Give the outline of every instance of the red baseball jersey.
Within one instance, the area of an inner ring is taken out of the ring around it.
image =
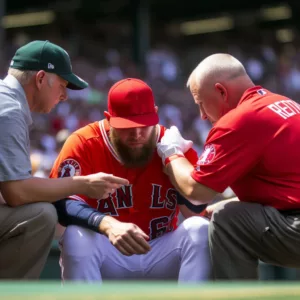
[[[241,201],[254,202],[284,210],[300,208],[300,105],[285,97],[271,92],[259,86],[246,90],[237,107],[225,115],[217,122],[208,135],[204,150],[197,163],[192,176],[196,181],[217,191],[222,193],[229,185]]]
[[[139,168],[125,168],[120,161],[118,156],[109,140],[109,127],[106,120],[102,120],[88,125],[80,129],[71,135],[64,145],[53,167],[50,177],[54,178],[78,175],[86,175],[99,172],[102,172],[128,179],[131,184],[118,189],[106,199],[92,199],[82,195],[74,195],[70,196],[71,199],[84,201],[94,208],[105,214],[110,215],[123,222],[130,222],[137,225],[153,239],[165,233],[176,229],[177,225],[178,208],[177,203],[177,193],[167,176],[164,174],[161,159],[155,150],[152,160],[146,166]],[[194,166],[198,159],[196,151],[192,149],[185,155]],[[158,125],[158,131],[157,142],[161,139],[165,131],[163,126]]]

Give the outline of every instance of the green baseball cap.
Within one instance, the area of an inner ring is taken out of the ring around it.
[[[29,70],[36,71],[43,70],[47,72],[56,74],[68,82],[67,88],[75,90],[80,90],[88,87],[88,83],[72,72],[72,66],[70,58],[68,54],[64,49],[59,46],[48,41],[49,40],[44,41],[36,40],[25,45],[19,48],[16,52],[11,62],[10,67],[11,68],[22,70]]]

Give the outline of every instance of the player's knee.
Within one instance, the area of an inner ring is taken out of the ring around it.
[[[63,236],[62,240],[63,250],[66,254],[77,255],[83,256],[90,255],[96,247],[97,243],[97,233],[93,231],[79,226],[73,225],[69,225],[66,229]]]
[[[223,203],[221,202],[217,205],[212,215],[211,221],[212,223],[220,225],[229,223],[230,221],[243,211],[243,203],[236,201],[228,202],[224,201]]]
[[[184,220],[182,224],[182,226],[188,237],[190,242],[197,245],[202,244],[206,244],[208,240],[208,231],[209,221],[206,219],[201,217],[195,216]]]
[[[40,223],[41,224],[43,224],[43,230],[47,230],[52,231],[56,227],[58,220],[57,213],[55,208],[51,203],[41,202],[40,203],[36,203],[34,204],[34,208],[36,212],[36,216]]]

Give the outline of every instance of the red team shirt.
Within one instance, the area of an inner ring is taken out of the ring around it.
[[[177,228],[177,218],[179,210],[177,204],[177,193],[167,176],[163,172],[163,167],[160,156],[155,152],[151,161],[144,167],[132,169],[126,168],[121,163],[108,138],[109,127],[106,119],[83,127],[71,135],[66,142],[57,159],[50,175],[52,178],[73,176],[76,175],[88,175],[93,173],[102,172],[125,178],[129,180],[130,185],[118,189],[106,199],[93,199],[83,195],[74,195],[68,198],[76,200],[84,201],[94,208],[105,214],[110,215],[123,222],[131,222],[138,226],[153,239]],[[198,159],[197,154],[192,148],[186,155],[190,162],[195,165]],[[163,126],[158,125],[159,130],[157,142],[161,139],[165,131]]]
[[[271,92],[258,86],[247,90],[243,95],[237,107],[225,115],[217,122],[208,135],[203,153],[200,157],[194,170],[192,176],[196,181],[218,192],[223,192],[229,185],[241,201],[254,202],[275,207],[281,210],[300,209],[300,105],[285,97]]]

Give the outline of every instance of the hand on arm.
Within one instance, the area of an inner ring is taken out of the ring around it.
[[[194,166],[185,158],[183,154],[185,153],[192,147],[193,143],[184,139],[176,127],[172,126],[169,130],[166,131],[160,143],[157,144],[157,148],[159,156],[161,157],[164,165],[166,165],[165,170],[175,188],[187,199],[196,201],[200,203],[210,203],[217,193],[213,190],[195,181],[191,176],[192,171],[194,170]]]
[[[193,146],[193,142],[189,140],[185,140],[181,135],[176,126],[171,126],[171,128],[166,130],[165,134],[164,135],[161,140],[161,142],[157,144],[157,148],[159,156],[161,157],[164,165],[167,165],[171,158],[172,156],[172,159],[182,157],[184,157],[184,153],[185,153]]]

